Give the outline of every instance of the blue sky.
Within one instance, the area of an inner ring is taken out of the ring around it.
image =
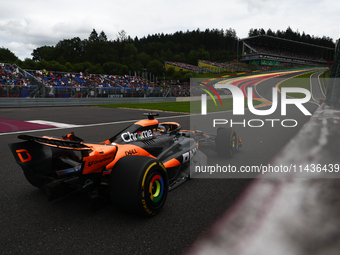
[[[215,29],[235,29],[238,37],[243,38],[247,37],[250,28],[260,28],[276,30],[286,30],[289,25],[293,30],[320,37],[324,36],[331,37],[334,41],[339,38],[340,22],[340,5],[334,0],[249,0],[215,0],[209,1],[205,0],[167,1],[162,0],[126,1],[110,1],[98,0],[94,1],[82,0],[55,0],[11,0],[1,5],[0,28],[0,47],[8,48],[17,55],[20,59],[31,58],[32,50],[45,45],[55,45],[58,41],[75,37],[86,39],[93,29],[105,32],[109,40],[116,39],[119,31],[125,30],[133,39],[136,35],[140,38],[149,34],[162,33],[173,33],[177,31]]]

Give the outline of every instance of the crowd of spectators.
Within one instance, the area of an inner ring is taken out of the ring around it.
[[[200,88],[199,84],[191,84],[187,83],[179,84],[175,82],[163,83],[159,82],[157,85],[141,77],[125,75],[111,75],[89,74],[87,71],[78,73],[73,73],[53,72],[45,70],[22,70],[14,65],[10,65],[0,64],[0,97],[27,97],[34,94],[38,85],[32,85],[29,78],[34,79],[45,88],[43,97],[96,97],[100,96],[102,97],[145,96],[176,97],[199,96],[204,92]],[[224,94],[221,90],[219,93]]]
[[[170,65],[196,73],[217,73],[224,72],[232,70],[246,71],[249,70],[243,67],[230,64],[213,62],[206,60],[198,60],[198,62],[204,63],[218,68],[211,69],[204,66],[196,66],[184,63],[166,61],[165,63],[169,65]],[[217,72],[216,69],[221,69]]]
[[[166,64],[176,66],[174,67],[178,67],[184,69],[188,71],[191,71],[195,73],[203,73],[204,71],[204,69],[200,68],[202,67],[191,65],[191,64],[176,62],[165,61]]]
[[[29,79],[24,77],[19,71],[17,67],[14,65],[6,65],[2,63],[0,65],[0,84],[1,88],[3,85],[8,85],[12,87],[15,86],[26,86],[30,85],[30,83]]]
[[[54,72],[43,70],[36,71],[30,71],[31,74],[40,81],[46,86],[51,87],[55,87],[59,88],[64,86],[78,88],[113,88],[111,87],[120,88],[142,88],[146,89],[148,87],[153,85],[148,81],[139,77],[126,75],[119,76],[117,75],[112,75],[90,74],[89,75],[87,71],[78,73],[70,73]]]
[[[56,72],[49,71],[45,70],[20,70],[35,80],[44,87],[44,96],[51,97],[99,97],[147,96],[190,96],[189,84],[185,83],[180,85],[176,82],[163,83],[161,82],[152,82],[139,76],[119,75],[112,75],[90,74],[87,71],[78,73]],[[31,81],[23,76],[15,65],[10,65],[0,64],[0,97],[23,97],[22,86],[26,90],[24,94],[26,98],[38,86],[29,86]],[[9,89],[11,93],[8,93]]]
[[[198,60],[198,62],[202,62],[202,63],[206,64],[223,69],[227,69],[238,70],[247,71],[249,70],[241,66],[232,65],[232,64],[223,63],[219,63],[206,60]]]

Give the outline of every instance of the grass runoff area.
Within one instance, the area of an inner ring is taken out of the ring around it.
[[[146,103],[142,103],[112,104],[108,104],[96,105],[100,107],[119,108],[143,109],[154,111],[166,111],[170,112],[189,113],[201,113],[201,102],[199,99],[198,101],[174,102],[168,102]],[[227,99],[222,99],[222,107],[217,99],[216,101],[216,106],[212,100],[207,100],[207,112],[227,111],[233,109],[233,98]],[[253,100],[253,104],[254,106],[262,104],[262,102],[257,100]],[[247,103],[247,98],[245,98],[245,108],[248,108]]]
[[[314,73],[318,72],[319,71],[315,71],[307,73],[306,73],[292,78],[285,81],[280,84],[279,87],[280,91],[282,88],[283,87],[297,87],[306,89],[310,91],[310,76]],[[304,98],[306,95],[302,93],[287,93],[288,96],[296,98]]]

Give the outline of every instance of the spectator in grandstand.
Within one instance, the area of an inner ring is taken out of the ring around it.
[[[1,64],[0,67],[0,83],[4,85],[10,85],[27,86],[28,83],[29,85],[29,81],[22,76],[18,70],[15,65],[9,65]]]

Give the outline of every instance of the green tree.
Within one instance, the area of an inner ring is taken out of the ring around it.
[[[138,53],[138,49],[135,47],[133,43],[129,43],[125,45],[124,50],[123,56],[125,57],[130,56],[136,57]]]
[[[55,51],[55,47],[53,46],[43,46],[33,50],[32,56],[34,61],[39,61],[43,59],[47,60],[48,61],[54,60],[55,56],[56,56]]]
[[[114,62],[107,62],[103,65],[103,69],[106,74],[110,74],[113,75],[118,74],[119,71],[121,67],[121,64]]]
[[[133,43],[127,43],[124,48],[124,50],[122,60],[122,64],[128,66],[129,70],[136,71],[143,69],[141,68],[143,67],[141,63],[137,60],[138,50],[134,45]]]
[[[99,63],[95,65],[91,65],[88,70],[90,72],[88,73],[95,74],[103,74],[104,72],[104,71]]]
[[[105,31],[101,31],[100,36],[99,34],[98,40],[101,42],[107,42],[107,37],[105,33],[103,32]]]
[[[31,70],[36,70],[38,69],[37,64],[38,63],[33,60],[29,58],[26,58],[22,63],[21,68]]]
[[[197,51],[193,50],[190,51],[188,56],[187,61],[189,64],[196,65],[198,64],[198,60],[209,60],[210,58],[209,52],[201,48]]]
[[[65,71],[65,67],[66,66],[62,65],[56,61],[53,60],[53,61],[48,62],[48,67],[47,65],[48,70],[55,71]]]
[[[171,77],[172,77],[175,72],[175,68],[174,67],[170,67],[166,70],[165,75]]]
[[[129,70],[128,66],[124,65],[121,65],[121,67],[118,74],[122,75],[127,74]]]
[[[123,42],[127,41],[127,34],[125,30],[122,30],[118,32],[117,37],[117,41],[119,42]]]
[[[1,47],[0,50],[0,62],[9,63],[13,63],[18,60],[17,56],[12,52],[9,49]]]
[[[150,61],[147,66],[148,73],[149,72],[150,72],[156,75],[163,75],[164,71],[164,66],[159,60],[155,59],[151,61]]]
[[[83,43],[79,37],[74,37],[76,38],[69,39],[65,39],[58,42],[55,48],[55,52],[54,54],[56,55],[54,60],[64,61],[65,62],[60,64],[64,64],[67,62],[74,63],[78,63],[82,61],[82,57],[84,53]]]
[[[99,40],[98,34],[95,29],[93,29],[88,39],[89,43],[98,42]]]
[[[70,72],[74,72],[74,68],[72,64],[70,62],[66,62],[65,65],[65,71]]]
[[[87,62],[78,63],[74,65],[74,71],[78,73],[80,72],[84,72],[87,68],[88,71],[92,66],[92,64],[90,62],[86,61]]]
[[[137,55],[137,60],[141,63],[143,67],[146,67],[148,63],[152,60],[152,57],[148,54],[144,53],[146,52],[142,52]]]
[[[184,63],[186,62],[186,58],[183,52],[179,52],[181,53],[175,54],[174,59],[175,62],[180,62]]]

